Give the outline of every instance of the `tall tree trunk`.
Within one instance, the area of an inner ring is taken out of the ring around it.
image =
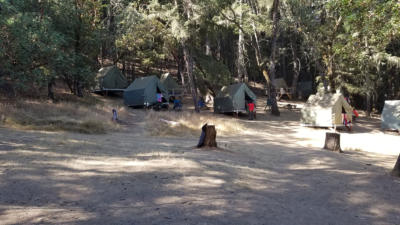
[[[220,35],[217,40],[217,47],[216,54],[216,58],[219,62],[221,59],[221,54],[222,56],[221,52],[222,50],[221,45],[222,39],[221,41],[222,37]]]
[[[48,82],[48,98],[54,101],[55,100],[53,87],[55,83],[54,77],[52,80],[51,78]]]
[[[371,95],[370,91],[367,91],[366,96],[366,116],[369,117],[370,117],[371,113],[372,110],[370,109],[372,108],[371,105],[372,105],[371,102]]]
[[[277,45],[277,41],[279,29],[279,0],[274,0],[273,4],[272,13],[273,24],[272,35],[271,58],[270,56],[269,80],[270,78],[269,91],[269,96],[273,98],[276,98],[275,93],[271,92],[272,88],[272,85],[274,81],[276,73],[276,64],[275,66],[276,59]],[[278,106],[276,101],[273,101],[272,111],[271,112],[275,115],[279,116],[280,114]]]
[[[111,57],[114,63],[115,64],[116,64],[118,60],[118,56],[116,51],[115,40],[115,32],[116,28],[114,12],[112,1],[110,1],[110,2],[107,9],[107,18],[108,42],[107,48],[109,56]]]
[[[197,94],[197,89],[194,78],[193,71],[193,59],[191,51],[187,47],[185,42],[182,42],[184,57],[186,67],[186,71],[188,76],[189,85],[193,101],[195,109],[196,112],[200,112],[197,102],[198,97]]]
[[[177,59],[178,61],[178,72],[180,76],[182,85],[184,88],[186,83],[185,80],[184,65],[185,63],[183,51],[184,50],[180,47],[179,47]]]
[[[253,31],[252,44],[255,51],[255,56],[257,64],[259,71],[263,76],[265,78],[267,90],[268,90],[268,96],[271,96],[270,89],[271,82],[264,62],[263,59],[261,52],[260,43],[258,36],[258,35],[254,21],[252,21],[251,26],[252,24]],[[258,1],[248,0],[249,5],[250,5],[253,12],[256,16],[259,12],[258,11]]]
[[[248,76],[245,64],[244,53],[244,34],[242,30],[243,29],[239,29],[238,46],[237,69],[238,77],[238,78],[240,82],[248,82]],[[239,21],[239,26],[242,26],[242,20],[243,14],[242,10],[243,0],[238,0],[239,6],[240,4]]]
[[[209,33],[208,30],[206,34],[205,49],[205,55],[210,56],[211,54],[211,46],[209,37]]]
[[[296,96],[297,94],[297,88],[298,80],[300,75],[301,67],[301,62],[297,55],[296,51],[293,45],[293,41],[291,44],[292,57],[293,63],[293,73],[294,71],[293,78],[291,87],[292,89],[293,95]]]
[[[75,44],[74,48],[75,58],[75,65],[76,67],[81,63],[78,56],[81,54],[81,30],[82,18],[81,13],[80,13],[78,8],[79,6],[78,0],[75,0],[75,9],[77,13],[78,20],[78,24],[76,28],[75,29]],[[75,93],[73,93],[79,97],[83,97],[82,85],[80,79],[82,78],[81,77],[78,71],[75,75],[74,73],[74,81],[75,79],[74,87]]]

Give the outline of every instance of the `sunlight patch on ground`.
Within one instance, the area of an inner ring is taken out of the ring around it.
[[[38,224],[55,223],[59,224],[64,223],[76,223],[76,222],[88,220],[95,217],[95,214],[86,212],[78,208],[70,209],[40,207],[22,208],[12,206],[8,206],[2,205],[0,209],[4,208],[3,209],[0,215],[0,220],[2,225],[22,224]]]
[[[217,188],[222,186],[225,182],[224,180],[212,177],[204,176],[184,176],[180,181],[180,187],[182,184],[182,186],[191,188],[196,187],[213,188]]]

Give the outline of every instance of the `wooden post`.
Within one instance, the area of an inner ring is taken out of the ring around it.
[[[400,153],[399,155],[397,161],[391,173],[393,176],[400,177]]]
[[[339,133],[335,133],[327,132],[326,135],[324,149],[341,153],[342,151],[340,145],[340,135]]]

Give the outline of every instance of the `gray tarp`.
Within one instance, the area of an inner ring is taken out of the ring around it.
[[[385,103],[381,116],[381,121],[382,119],[381,125],[382,129],[400,130],[400,100],[393,100],[389,101],[385,101]]]
[[[237,83],[239,84],[234,84],[227,87],[223,87],[214,99],[214,112],[220,113],[235,112],[246,112],[246,100],[256,102],[256,95],[248,88],[246,84],[242,83]]]
[[[157,102],[157,93],[161,93],[167,101],[169,98],[168,93],[164,86],[161,83],[157,77],[153,75],[153,76],[144,77],[138,78],[124,91],[124,103],[129,106],[143,106],[147,104],[152,105]]]
[[[352,113],[353,109],[347,102],[344,98],[342,94],[338,93],[334,94],[328,94],[318,93],[315,95],[311,95],[301,111],[301,123],[307,126],[326,127],[343,126],[343,119],[342,110],[344,109],[346,113],[349,122],[353,121],[352,120]]]

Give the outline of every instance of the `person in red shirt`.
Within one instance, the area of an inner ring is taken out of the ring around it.
[[[249,120],[254,120],[255,114],[254,116],[255,110],[255,104],[253,102],[249,102],[248,104],[249,116]]]

